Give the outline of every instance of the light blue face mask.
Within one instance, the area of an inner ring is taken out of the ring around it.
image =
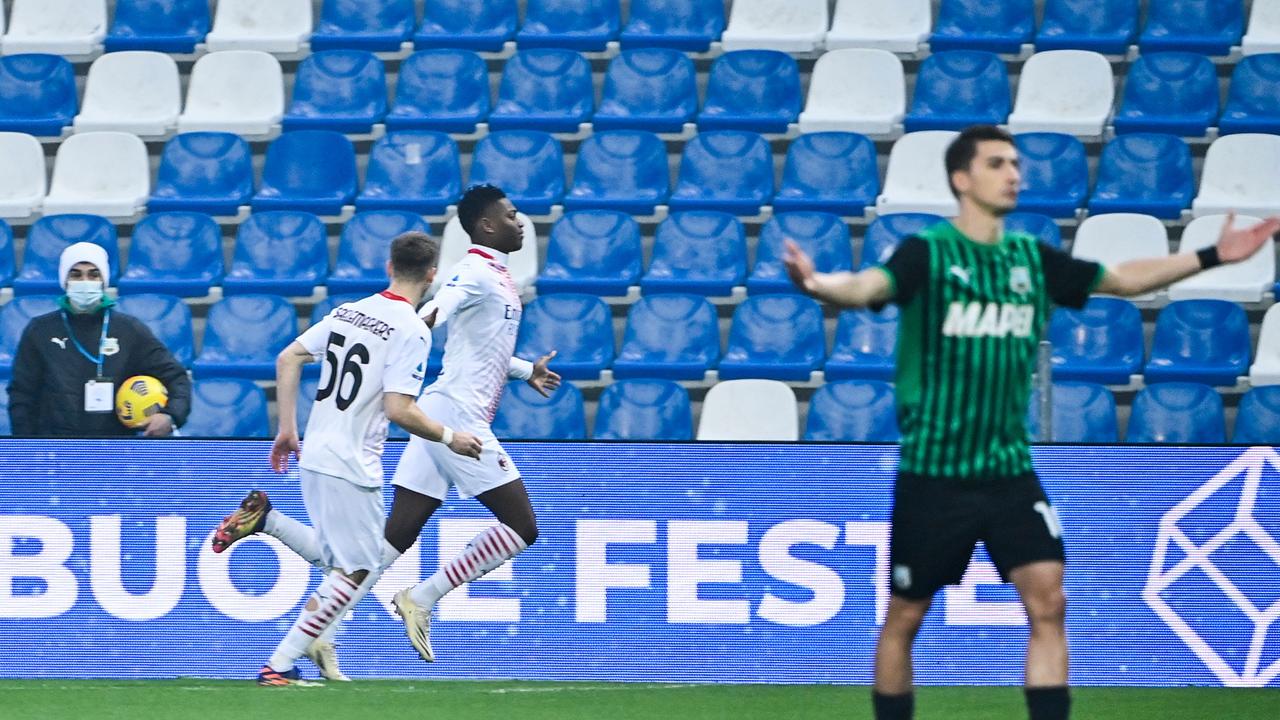
[[[105,290],[103,280],[72,280],[67,282],[67,297],[69,302],[74,309],[81,312],[97,307],[103,300]]]

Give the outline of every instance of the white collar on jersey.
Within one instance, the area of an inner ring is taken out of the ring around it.
[[[473,244],[468,248],[468,253],[478,255],[486,259],[494,261],[503,266],[507,266],[509,258],[508,254],[497,251],[492,248]]]

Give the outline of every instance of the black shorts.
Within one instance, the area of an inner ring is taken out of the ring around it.
[[[910,599],[929,599],[945,585],[960,583],[978,540],[983,542],[1002,579],[1007,582],[1010,571],[1032,562],[1065,559],[1060,523],[1035,474],[994,482],[975,484],[970,482],[900,473],[895,486],[890,545],[890,583],[893,594]]]

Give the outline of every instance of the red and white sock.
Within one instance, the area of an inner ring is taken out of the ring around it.
[[[338,571],[331,571],[308,600],[300,615],[270,658],[268,664],[274,671],[284,672],[293,668],[294,662],[304,654],[307,647],[324,633],[329,626],[341,617],[352,604],[362,595],[361,590],[363,585],[371,585],[379,573],[371,573],[360,586]]]
[[[473,538],[460,554],[430,577],[413,588],[410,594],[415,602],[425,607],[431,607],[442,597],[454,588],[478,578],[498,567],[527,548],[527,544],[514,530],[503,524],[498,524],[483,531]]]

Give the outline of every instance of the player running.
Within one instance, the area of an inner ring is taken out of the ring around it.
[[[1215,246],[1193,253],[1129,261],[1112,268],[1072,257],[1025,234],[1005,231],[1002,217],[1016,207],[1020,182],[1018,153],[1010,135],[992,126],[974,126],[961,133],[946,151],[945,165],[951,187],[959,202],[959,215],[905,240],[886,264],[856,273],[817,274],[811,259],[789,241],[784,262],[795,284],[815,297],[843,307],[878,307],[890,301],[900,306],[896,392],[901,443],[892,515],[890,553],[892,594],[876,653],[873,701],[876,720],[902,720],[913,717],[912,645],[935,592],[962,579],[977,541],[982,541],[1004,580],[1014,583],[1031,624],[1025,672],[1026,700],[1031,720],[1063,720],[1069,716],[1068,655],[1065,631],[1064,552],[1060,525],[1032,466],[1025,423],[1033,361],[1052,303],[1080,309],[1093,291],[1126,297],[1150,292],[1214,266],[1250,258],[1280,227],[1276,216],[1246,229],[1235,229],[1230,215]]]

